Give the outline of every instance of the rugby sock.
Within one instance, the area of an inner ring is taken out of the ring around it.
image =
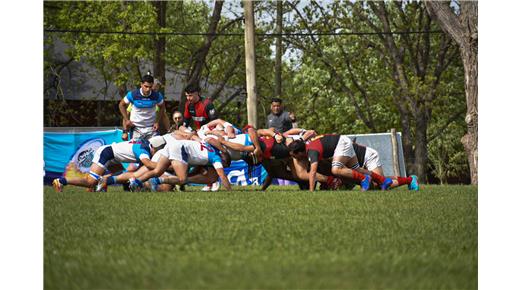
[[[365,175],[358,172],[359,171],[354,170],[350,171],[352,172],[352,178],[355,180],[359,181],[363,181],[365,179]]]
[[[106,184],[109,185],[115,184],[117,183],[116,178],[116,176],[111,176],[107,178]]]
[[[398,185],[400,186],[406,184],[410,184],[412,181],[412,177],[397,177]]]
[[[383,184],[385,180],[385,177],[373,172],[372,171],[370,175],[374,181],[378,184]]]
[[[327,185],[331,185],[334,179],[334,176],[328,176],[327,181],[326,185],[327,183]]]
[[[62,185],[67,185],[67,183],[68,183],[66,178],[62,177],[60,177],[59,180]]]

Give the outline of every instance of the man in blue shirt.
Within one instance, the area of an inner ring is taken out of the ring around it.
[[[165,106],[164,99],[161,93],[152,89],[154,82],[154,77],[150,75],[146,75],[142,77],[140,88],[130,92],[119,102],[119,109],[123,119],[123,130],[125,134],[128,130],[131,134],[133,140],[141,139],[147,139],[158,135],[159,123],[160,118],[165,112]],[[129,113],[127,110],[128,105],[132,103],[132,109],[129,117]],[[156,111],[156,106],[159,106],[159,112]]]

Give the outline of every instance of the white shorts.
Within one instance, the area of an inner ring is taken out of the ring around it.
[[[366,150],[364,158],[364,164],[361,166],[363,167],[370,171],[371,171],[378,167],[382,167],[382,163],[380,161],[379,156],[377,151],[372,148],[366,146]]]
[[[158,162],[162,156],[168,158],[168,154],[166,146],[155,153],[152,158],[151,161],[156,162]],[[175,175],[167,171],[166,170],[163,174],[163,176],[167,176],[167,177]]]
[[[352,143],[351,139],[345,135],[341,135],[340,137],[337,145],[334,152],[334,157],[339,156],[353,157],[356,156]]]
[[[103,152],[105,149],[111,147],[111,145],[103,145],[98,148],[95,152],[92,161],[92,163],[97,165],[105,169],[105,170],[112,165],[116,164],[120,164],[120,162],[117,162],[114,158],[113,150],[111,150]],[[108,155],[109,151],[110,153],[110,158]]]
[[[161,154],[164,156],[168,158],[169,160],[174,161],[179,161],[183,163],[187,164],[187,158],[186,156],[183,160],[182,152],[181,147],[182,149],[182,143],[180,142],[172,142],[174,143],[170,143],[164,148],[162,148],[166,150]]]
[[[153,127],[145,127],[141,128],[135,127],[132,130],[132,140],[144,139],[148,139],[147,140],[155,136],[159,136],[158,132],[153,130]]]

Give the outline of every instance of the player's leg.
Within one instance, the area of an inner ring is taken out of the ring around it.
[[[161,156],[156,166],[153,170],[150,170],[145,172],[139,177],[135,176],[129,179],[130,188],[133,190],[137,190],[143,187],[143,183],[147,181],[149,179],[153,177],[161,176],[166,170],[170,164],[170,160],[165,156]]]
[[[92,163],[89,174],[85,177],[79,178],[70,178],[68,179],[63,177],[57,178],[53,180],[53,187],[57,192],[61,192],[64,186],[69,185],[67,184],[73,185],[91,188],[94,188],[106,170],[106,166],[114,157],[113,151],[111,145],[106,145],[98,148],[95,153],[93,158]]]
[[[87,176],[78,178],[66,178],[62,177],[58,178],[53,181],[53,187],[57,192],[61,192],[64,186],[68,185],[72,185],[90,188],[94,188],[105,171],[105,169],[96,164],[92,164],[89,174]]]

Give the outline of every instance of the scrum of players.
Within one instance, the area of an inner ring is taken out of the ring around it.
[[[315,190],[318,182],[321,190],[351,189],[358,184],[362,192],[371,189],[386,190],[407,184],[409,190],[419,190],[418,178],[414,175],[407,177],[385,176],[377,150],[355,143],[347,135],[329,134],[319,134],[313,130],[293,128],[281,134],[273,128],[265,129],[256,129],[248,125],[241,130],[223,119],[215,119],[195,131],[186,126],[171,129],[168,133],[148,139],[130,140],[103,146],[96,150],[89,174],[82,178],[69,178],[61,177],[52,181],[55,190],[61,192],[64,186],[71,185],[86,187],[96,191],[106,191],[109,185],[127,184],[131,191],[169,191],[180,185],[191,184],[213,184],[220,180],[223,190],[231,190],[231,185],[224,170],[234,160],[244,160],[249,166],[249,173],[254,166],[262,164],[268,175],[260,189],[266,190],[274,178],[289,180],[304,184],[311,191]],[[122,163],[139,163],[139,168],[134,171],[125,171]]]

